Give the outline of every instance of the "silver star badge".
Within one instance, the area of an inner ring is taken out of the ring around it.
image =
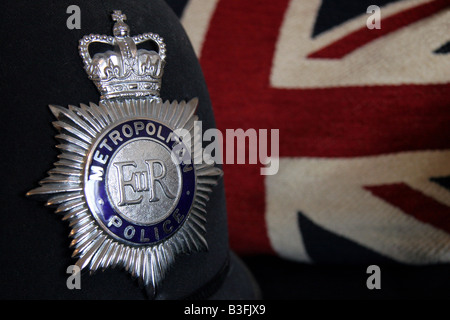
[[[38,188],[29,191],[27,195],[43,195],[47,197],[47,205],[56,206],[56,213],[63,215],[62,219],[69,222],[73,257],[78,258],[76,265],[93,273],[99,269],[123,267],[146,288],[149,295],[153,297],[156,289],[167,275],[177,256],[207,249],[206,235],[206,204],[213,187],[223,172],[214,166],[212,161],[202,162],[194,157],[197,146],[201,146],[201,135],[197,127],[195,111],[199,100],[163,102],[159,96],[166,55],[166,48],[162,38],[158,34],[150,33],[129,36],[129,26],[123,21],[127,18],[118,10],[111,15],[115,23],[112,36],[93,34],[84,37],[80,40],[79,49],[87,73],[100,92],[101,98],[98,104],[62,107],[50,105],[51,110],[57,120],[53,124],[60,133],[55,137],[61,142],[56,146],[60,151],[58,160]],[[116,50],[97,53],[91,58],[88,49],[90,44],[96,42],[105,43],[113,46]],[[157,46],[159,52],[137,48],[137,44],[152,40]],[[187,139],[187,133],[197,132],[191,139]]]

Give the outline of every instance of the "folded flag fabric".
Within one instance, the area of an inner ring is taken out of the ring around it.
[[[275,175],[261,175],[261,164],[224,164],[229,230],[231,247],[240,254],[271,254],[301,262],[347,263],[386,262],[420,265],[450,262],[450,2],[446,0],[386,0],[382,1],[348,0],[245,0],[206,0],[168,1],[178,13],[199,58],[209,90],[218,128],[225,133],[226,129],[279,129],[279,169]]]

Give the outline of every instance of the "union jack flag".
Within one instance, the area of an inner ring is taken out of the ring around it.
[[[224,165],[231,248],[242,254],[256,253],[273,254],[301,262],[395,262],[418,265],[450,262],[450,2],[446,0],[386,0],[382,1],[304,0],[191,0],[178,2],[175,7],[199,58],[209,90],[218,128],[224,131],[231,128],[279,129],[280,164],[278,174],[271,176],[262,176],[258,165]],[[365,10],[371,5],[378,5],[381,13],[380,29],[370,29],[365,25],[370,15]]]

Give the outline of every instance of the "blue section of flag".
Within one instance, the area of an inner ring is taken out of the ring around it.
[[[448,41],[448,42],[444,44],[440,47],[438,48],[434,51],[432,51],[436,54],[449,54],[450,52],[450,41]]]
[[[447,177],[434,177],[430,178],[430,182],[431,181],[438,184],[442,187],[447,189],[450,190],[450,176],[445,176]]]
[[[371,250],[352,241],[324,229],[305,216],[302,212],[298,212],[298,222],[302,238],[307,252],[312,261],[319,263],[357,264],[363,261],[370,264],[374,263],[383,264],[398,264],[395,261]]]

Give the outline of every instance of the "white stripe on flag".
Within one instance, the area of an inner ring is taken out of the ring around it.
[[[200,57],[203,44],[209,25],[211,18],[214,13],[217,4],[219,0],[190,0],[184,10],[183,15],[181,18],[181,22],[187,33],[196,54],[198,58]]]
[[[412,264],[420,264],[450,262],[450,234],[418,220],[369,192],[363,187],[397,183],[404,183],[446,205],[450,204],[450,192],[446,189],[438,186],[430,187],[429,177],[450,176],[450,150],[440,151],[408,152],[387,155],[352,158],[280,158],[279,174],[266,177],[266,221],[271,245],[280,256],[304,262],[310,261],[305,248],[298,224],[297,212],[300,211],[311,220],[323,228],[373,250],[394,260]]]

